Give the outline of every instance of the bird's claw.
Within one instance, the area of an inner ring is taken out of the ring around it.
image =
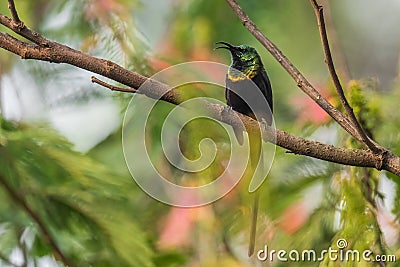
[[[223,107],[225,108],[222,110],[222,113],[228,113],[228,115],[231,111],[232,113],[232,109],[233,110],[231,106],[227,105]]]
[[[268,124],[266,120],[264,119],[266,118],[261,118],[261,121],[259,123],[262,136],[262,140],[263,138],[264,142],[267,142],[268,140]]]
[[[243,134],[243,128],[241,127],[236,126],[232,125],[233,130],[237,140],[239,144],[239,145],[243,145],[244,141]],[[222,115],[224,116],[224,114],[228,114],[233,112],[233,108],[231,106],[227,105],[226,105],[222,111]]]

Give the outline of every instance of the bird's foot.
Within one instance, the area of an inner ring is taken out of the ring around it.
[[[263,118],[261,118],[261,121],[259,123],[260,128],[263,140],[265,141],[263,142],[267,142],[268,140],[268,125],[267,121]]]
[[[244,129],[238,125],[232,124],[232,127],[236,138],[239,144],[239,145],[243,145],[244,141],[243,133]],[[222,114],[221,114],[223,117],[225,113],[227,115],[233,112],[233,108],[231,106],[227,105],[226,105],[222,111]],[[238,117],[237,119],[239,119]]]
[[[228,114],[233,111],[232,107],[228,105],[226,105],[222,111],[222,113],[224,113]]]

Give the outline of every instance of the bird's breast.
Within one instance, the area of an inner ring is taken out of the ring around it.
[[[252,79],[257,75],[258,71],[252,68],[246,68],[246,69],[241,71],[235,68],[231,67],[230,67],[228,71],[228,77],[230,81],[235,82]]]

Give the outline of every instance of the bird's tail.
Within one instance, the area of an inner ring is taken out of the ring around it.
[[[259,204],[259,199],[261,188],[261,184],[253,194],[254,196],[252,211],[251,226],[250,232],[250,236],[248,252],[248,256],[251,257],[254,253],[256,240],[257,224]],[[260,134],[260,132],[258,136],[252,140],[253,142],[249,145],[254,149],[250,149],[253,156],[251,159],[254,172],[256,172],[257,166],[259,163],[261,169],[259,173],[264,174],[264,168],[265,170],[264,162],[264,158],[262,146],[262,140]]]
[[[248,256],[250,257],[254,254],[256,237],[257,223],[258,214],[259,198],[260,190],[256,190],[258,191],[254,192],[254,196],[252,212],[251,227],[250,234],[250,238],[248,252]]]

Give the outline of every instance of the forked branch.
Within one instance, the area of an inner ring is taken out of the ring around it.
[[[298,87],[312,99],[336,121],[344,129],[358,140],[361,141],[361,138],[349,120],[338,110],[323,97],[319,92],[290,61],[280,50],[277,46],[270,41],[258,28],[255,24],[243,10],[239,5],[236,0],[226,0],[226,1],[235,13],[247,30],[260,42],[281,65],[295,81]]]
[[[0,47],[20,56],[25,59],[32,59],[56,63],[66,63],[98,74],[125,85],[132,89],[124,89],[125,92],[134,93],[145,81],[147,85],[141,93],[151,98],[158,99],[177,105],[183,101],[177,90],[171,90],[170,86],[128,70],[113,62],[88,55],[67,46],[49,40],[25,26],[23,28],[15,27],[11,19],[4,15],[0,14],[0,23],[9,28],[19,35],[29,39],[33,44],[22,41],[8,34],[0,32]],[[292,135],[280,130],[276,130],[276,137],[271,141],[295,154],[299,154],[341,164],[388,170],[393,173],[400,176],[400,158],[388,150],[378,155],[369,150],[361,149],[347,149],[308,140]],[[350,133],[360,139],[359,134],[348,119],[325,99],[319,93],[275,46],[261,33],[244,13],[239,6],[235,6],[236,10],[240,10],[241,19],[244,19],[244,24],[250,27],[257,38],[263,41],[278,60],[292,76],[303,90],[308,94]],[[204,106],[211,117],[235,127],[238,115],[248,129],[259,127],[257,122],[249,117],[239,114],[233,114],[229,112],[223,112],[224,107],[220,105],[204,102]],[[232,0],[226,1],[236,3]]]
[[[311,4],[313,7],[316,17],[317,17],[318,25],[326,63],[336,91],[350,121],[356,130],[359,135],[361,139],[360,141],[364,144],[370,149],[376,153],[381,153],[382,149],[369,138],[366,134],[364,130],[358,121],[356,117],[352,108],[348,102],[343,90],[342,86],[335,69],[329,45],[325,23],[323,9],[323,7],[318,4],[316,0],[310,0]]]
[[[291,76],[296,82],[299,88],[304,92],[326,112],[344,129],[357,140],[366,145],[374,154],[377,162],[384,161],[384,159],[390,151],[382,147],[367,136],[357,120],[352,109],[344,95],[340,82],[336,74],[331,56],[323,18],[321,19],[321,9],[318,5],[315,0],[310,0],[313,5],[316,5],[319,21],[322,39],[327,63],[337,91],[338,91],[339,97],[345,108],[348,118],[327,101],[318,91],[301,73],[276,46],[263,34],[235,0],[226,0],[226,1],[235,13],[245,27],[271,54]],[[380,164],[377,164],[378,170]]]

